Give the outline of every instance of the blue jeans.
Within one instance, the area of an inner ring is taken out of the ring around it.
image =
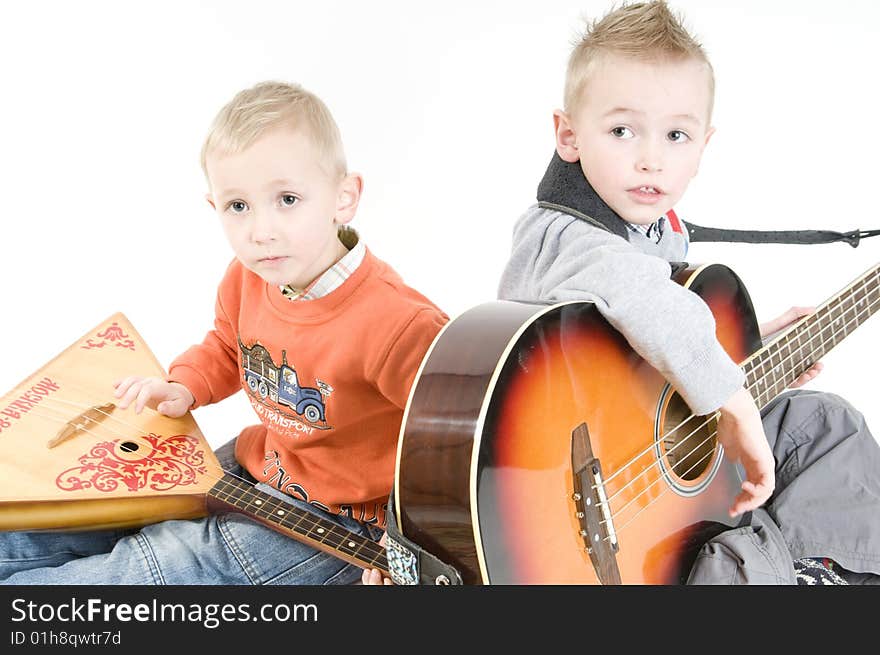
[[[360,579],[362,569],[270,529],[239,514],[227,513],[194,520],[170,520],[134,530],[118,530],[75,532],[0,532],[0,584],[259,585],[337,585],[352,584]],[[294,505],[333,521],[350,531],[378,540],[382,531],[345,517],[326,514],[296,499],[284,496]],[[234,458],[234,439],[218,449],[215,454],[224,470],[240,475],[248,476]],[[276,490],[259,485],[264,490],[279,495]]]

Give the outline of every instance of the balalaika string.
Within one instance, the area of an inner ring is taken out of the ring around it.
[[[66,410],[52,406],[48,403],[55,402],[74,407],[78,410],[86,410],[94,407],[86,403],[79,403],[59,398],[48,397],[43,399],[41,408],[53,413],[49,414],[32,408],[29,413],[59,425],[65,425],[68,421],[70,413]],[[253,484],[248,480],[221,467],[223,474],[241,483],[236,490],[244,490],[247,504],[241,508],[257,513],[261,508],[263,501],[259,492],[253,488]],[[359,538],[360,544],[348,543],[349,547],[358,546],[358,552],[366,555],[375,563],[384,562],[385,548],[367,538]],[[327,524],[309,513],[302,510],[296,527],[304,528],[309,532],[315,534],[321,532]],[[99,408],[98,413],[103,414],[107,420],[113,421],[138,435],[143,432],[141,428]],[[109,433],[112,438],[131,439],[131,432],[125,433],[112,429],[103,422],[93,426]],[[79,430],[99,439],[108,438],[84,426],[79,426]],[[205,472],[204,477],[217,483],[226,483],[224,478]],[[153,464],[162,464],[147,454],[137,453],[141,458]],[[62,385],[83,391],[79,386],[67,380]],[[343,530],[330,523],[326,529],[330,533]],[[270,496],[273,500],[278,500],[274,496]],[[92,394],[85,392],[87,397]],[[56,413],[64,416],[55,416]]]

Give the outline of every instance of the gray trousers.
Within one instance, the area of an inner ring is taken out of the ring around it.
[[[793,560],[805,557],[829,557],[845,570],[837,570],[850,584],[880,584],[880,446],[869,430],[862,415],[845,400],[833,394],[806,390],[794,390],[779,396],[762,411],[764,428],[776,460],[776,488],[765,506],[751,513],[750,524],[721,534],[706,543],[698,555],[687,584],[796,584]]]

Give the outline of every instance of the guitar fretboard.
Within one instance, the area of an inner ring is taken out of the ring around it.
[[[762,408],[792,383],[805,371],[863,323],[880,307],[880,266],[876,266],[826,302],[786,332],[758,351],[742,365],[746,376],[746,387],[750,389],[757,405]]]
[[[387,571],[387,563],[384,548],[370,539],[353,533],[330,521],[297,507],[258,489],[247,481],[225,474],[208,492],[209,496],[236,510],[261,520],[278,531],[359,566]]]

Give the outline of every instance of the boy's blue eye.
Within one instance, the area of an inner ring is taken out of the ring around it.
[[[690,137],[684,132],[680,130],[673,130],[668,133],[667,138],[671,141],[678,143],[687,141]]]
[[[292,194],[283,194],[281,197],[281,203],[286,206],[293,206],[298,200],[298,198]]]
[[[633,138],[634,134],[628,127],[618,126],[611,129],[611,133],[614,137],[622,139],[626,139]]]
[[[229,203],[228,208],[235,213],[241,213],[247,210],[248,206],[244,201],[236,200]]]

